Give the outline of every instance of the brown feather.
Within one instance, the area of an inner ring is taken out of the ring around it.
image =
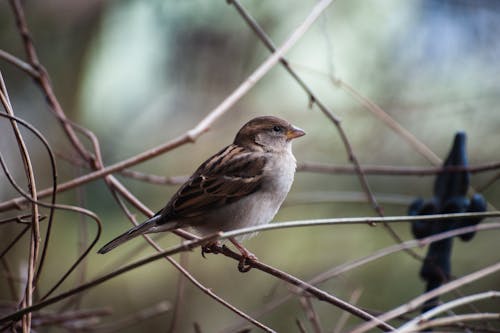
[[[180,220],[200,216],[208,211],[238,200],[256,191],[261,185],[263,172],[267,159],[263,153],[250,150],[233,144],[223,149],[199,167],[190,179],[181,187],[162,211],[162,224],[172,220]]]

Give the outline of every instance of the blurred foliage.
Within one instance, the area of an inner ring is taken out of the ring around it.
[[[470,165],[498,161],[500,82],[500,1],[391,1],[337,1],[289,53],[286,58],[311,87],[339,117],[361,163],[403,166],[429,166],[427,160],[332,81],[335,77],[345,81],[363,95],[371,99],[443,159],[458,129],[467,132]],[[201,119],[268,57],[267,51],[231,6],[224,1],[138,1],[77,1],[47,0],[24,2],[26,14],[40,58],[50,74],[58,98],[71,118],[94,131],[100,140],[107,165],[169,140],[193,127]],[[242,123],[256,115],[270,114],[286,118],[309,133],[294,145],[296,159],[348,165],[347,156],[335,128],[316,108],[309,109],[306,95],[283,69],[277,66],[200,140],[140,165],[135,169],[167,176],[188,174],[217,149],[229,143]],[[320,272],[394,243],[382,227],[359,226],[322,227],[266,232],[246,242],[246,246],[267,263],[307,280]],[[322,285],[327,291],[346,299],[358,288],[362,289],[361,306],[379,310],[390,309],[420,294],[425,288],[417,273],[421,264],[402,252],[364,266]],[[159,260],[93,289],[82,298],[84,307],[112,306],[117,319],[163,300],[175,300],[178,273],[169,265]],[[284,284],[260,272],[238,273],[234,262],[213,254],[203,260],[198,252],[189,254],[189,269],[210,289],[248,313],[258,310],[275,297],[289,293]],[[318,192],[323,197],[337,194],[337,199],[314,203],[288,204],[280,210],[276,221],[349,216],[371,216],[375,214],[367,203],[341,199],[349,193],[361,191],[357,176],[298,173],[290,198],[307,198]],[[38,90],[29,77],[2,60],[0,64],[16,113],[43,131],[58,154],[69,155],[71,149]],[[303,19],[315,2],[308,1],[243,1],[245,5],[279,46]],[[77,257],[81,219],[73,214],[58,212],[41,290],[46,290]],[[130,226],[101,181],[58,196],[61,202],[77,202],[99,214],[104,222],[103,242]],[[217,332],[239,320],[188,283],[181,315],[180,331],[192,331],[193,322],[199,323],[204,332]],[[382,202],[387,215],[404,215],[409,198],[431,195],[433,177],[368,176],[375,195],[391,195],[404,205]],[[471,243],[455,243],[453,256],[453,275],[460,276],[499,260],[497,232],[479,233]],[[90,255],[86,275],[93,277],[153,251],[137,240],[106,256]],[[7,1],[0,2],[0,48],[18,56],[24,53]],[[279,332],[296,331],[295,318],[308,322],[297,299],[261,319]],[[121,178],[131,191],[154,210],[163,206],[175,189]],[[29,138],[40,188],[50,184],[47,158],[37,142]],[[7,153],[9,165],[17,179],[23,180],[22,169],[12,139],[2,135],[0,150]],[[28,242],[26,236],[7,257],[15,273],[22,275]],[[342,312],[320,302],[313,302],[325,328],[332,328]],[[172,318],[170,313],[133,327],[128,331],[164,330]],[[497,274],[462,289],[464,293],[499,288]],[[58,171],[62,182],[85,172],[60,159]],[[499,187],[497,182],[482,193],[493,206],[499,207]],[[0,243],[5,245],[20,230],[18,226],[1,226]],[[0,201],[16,196],[4,177],[0,177]],[[491,172],[472,175],[471,186],[481,186],[495,174]],[[163,246],[175,245],[179,240],[171,235],[157,236]],[[394,228],[405,239],[411,239],[408,225],[402,223]],[[80,277],[75,273],[60,290],[74,285]],[[1,299],[10,298],[3,280],[0,286]],[[1,121],[0,133],[10,132],[7,122]],[[484,302],[477,307],[494,309],[494,302]],[[89,238],[93,233],[93,225],[88,227]]]

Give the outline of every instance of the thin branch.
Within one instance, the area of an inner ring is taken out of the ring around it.
[[[215,241],[220,235],[220,233],[216,233],[193,241],[188,241],[154,255],[145,258],[132,263],[105,275],[78,286],[60,294],[51,297],[31,306],[16,311],[0,318],[0,324],[2,324],[17,320],[24,315],[38,310],[67,298],[73,295],[94,287],[107,281],[115,277],[162,258],[184,251],[188,251],[206,242]]]
[[[343,312],[339,319],[337,321],[333,330],[333,333],[340,333],[343,329],[346,323],[349,318],[350,314],[346,312]],[[354,290],[349,299],[349,303],[356,305],[360,298],[362,294],[362,290],[363,289],[359,288]]]
[[[379,321],[374,317],[368,313],[359,308],[354,306],[343,300],[309,284],[285,272],[258,261],[248,261],[247,263],[250,267],[258,269],[287,282],[305,292],[310,294],[319,300],[324,301],[352,314],[359,318],[366,320],[377,320],[379,323],[375,325],[385,331],[394,329],[393,327],[383,321]],[[225,247],[220,248],[220,253],[237,261],[241,261],[241,255],[232,251],[229,248]]]
[[[222,239],[248,234],[270,230],[289,228],[319,226],[330,225],[357,224],[396,223],[418,221],[444,221],[456,218],[461,218],[482,217],[480,218],[496,217],[500,217],[500,211],[490,211],[492,212],[468,213],[437,214],[418,216],[400,216],[378,217],[365,217],[343,218],[318,219],[280,222],[276,222],[268,224],[238,229],[222,233]]]
[[[455,299],[451,301],[438,306],[418,316],[412,320],[407,322],[398,329],[399,333],[415,331],[418,326],[428,321],[436,315],[462,305],[471,303],[486,299],[492,298],[496,298],[500,297],[500,292],[492,291],[481,293],[467,296]]]
[[[145,182],[158,185],[181,185],[190,177],[186,176],[174,176],[168,177],[150,174],[145,173],[128,169],[124,169],[119,172],[124,176],[133,179]]]
[[[303,324],[299,319],[295,319],[297,320],[295,321],[298,328],[301,333],[307,333],[307,332],[304,325]]]
[[[48,313],[42,312],[37,315],[33,315],[32,323],[34,327],[40,326],[57,325],[61,325],[65,327],[76,329],[78,325],[81,329],[81,321],[86,320],[88,321],[113,314],[111,310],[107,308],[103,308],[101,309],[82,310],[74,311],[66,311],[56,314],[52,313]]]
[[[280,57],[279,61],[287,71],[295,80],[307,94],[311,104],[315,104],[319,109],[335,126],[337,130],[348,156],[348,160],[352,163],[363,191],[376,213],[380,216],[384,216],[383,209],[379,204],[371,189],[363,169],[342,126],[340,121],[333,113],[312,91],[307,85],[291,67],[286,59]],[[238,0],[229,0],[228,3],[233,4],[238,12],[258,37],[271,52],[276,52],[276,48],[271,39],[250,14],[240,3]],[[383,224],[385,228],[393,239],[399,243],[403,241],[398,235],[388,224]],[[417,260],[422,260],[419,255],[411,251],[406,252]]]
[[[31,64],[25,62],[17,57],[16,57],[5,51],[0,49],[0,58],[10,63],[29,74],[31,76],[37,78],[39,75],[38,71],[34,69],[31,65]]]
[[[308,295],[304,296],[304,295],[298,298],[302,307],[315,333],[322,333],[322,330],[319,318],[317,314],[311,301],[311,297]]]
[[[12,299],[15,300],[17,296],[16,289],[15,280],[12,271],[8,262],[7,259],[2,256],[0,256],[0,261],[3,267],[5,273],[5,277],[7,282],[8,288],[11,294]],[[29,229],[28,225],[24,230],[23,234]]]
[[[333,83],[346,91],[350,94],[368,110],[375,115],[390,128],[397,133],[425,158],[434,165],[439,165],[442,161],[434,152],[421,142],[410,132],[396,121],[381,108],[371,100],[363,96],[344,81],[337,78],[332,78]]]
[[[171,321],[169,326],[168,333],[173,333],[177,332],[177,328],[180,321],[182,307],[183,309],[185,295],[186,285],[186,278],[183,273],[184,272],[179,272],[177,282],[176,293]],[[180,254],[180,258],[179,265],[186,269],[188,262],[188,258],[187,253],[184,252]]]
[[[316,285],[350,270],[356,268],[383,257],[400,251],[405,248],[421,247],[443,239],[453,237],[475,231],[479,232],[480,231],[491,230],[500,228],[500,223],[488,223],[474,226],[461,228],[438,234],[419,240],[410,240],[400,244],[395,244],[386,248],[384,248],[372,254],[338,266],[321,273],[306,282],[310,284]],[[263,306],[264,310],[258,312],[252,315],[257,318],[275,309],[291,299],[292,294],[287,295],[274,300],[267,306]],[[238,325],[234,325],[223,332],[232,332],[242,324]],[[373,311],[366,311],[368,312],[373,314]]]
[[[496,170],[500,168],[500,162],[492,162],[483,164],[464,167],[462,166],[440,167],[412,167],[385,165],[361,165],[365,174],[370,175],[405,176],[434,176],[441,173],[448,172],[461,172],[466,171],[473,174],[486,172]],[[136,180],[158,185],[168,185],[177,186],[182,184],[189,178],[186,175],[164,176],[146,173],[128,169],[120,170],[120,175]],[[327,174],[356,174],[356,169],[352,166],[346,166],[306,161],[297,163],[297,172],[307,172]],[[63,156],[67,160],[76,165],[81,166],[85,165],[75,160],[71,160]],[[478,193],[482,191],[478,187]]]
[[[28,61],[31,65],[38,73],[38,75],[33,77],[40,86],[51,108],[63,127],[63,128],[71,143],[84,160],[88,161],[92,161],[92,156],[85,148],[78,139],[78,138],[71,125],[67,122],[67,118],[58,100],[55,95],[52,87],[50,83],[49,75],[38,59],[37,53],[29,30],[22,6],[19,0],[10,0],[11,7],[15,18],[18,29],[23,41],[23,43]]]
[[[58,180],[56,163],[55,156],[50,145],[45,137],[33,126],[24,120],[19,118],[12,115],[4,114],[0,113],[0,117],[4,117],[9,119],[21,125],[27,129],[37,137],[46,149],[48,157],[49,157],[51,174],[52,188],[51,198],[50,201],[51,205],[49,208],[49,218],[45,235],[45,238],[40,257],[40,259],[34,280],[36,284],[41,274],[42,269],[47,255],[47,251],[51,233],[55,211],[54,206],[56,202],[57,184]],[[39,217],[39,223],[41,220]]]
[[[372,205],[377,213],[381,216],[383,216],[382,210],[379,206],[370,188],[363,170],[354,152],[340,121],[333,113],[313,92],[304,81],[290,66],[286,58],[280,57],[279,61],[287,71],[306,93],[308,96],[311,104],[316,104],[326,117],[331,120],[337,129],[347,152],[349,161],[351,161],[358,176],[362,187],[366,195],[368,200]],[[276,47],[271,39],[250,14],[241,4],[238,0],[229,0],[228,3],[233,4],[237,11],[249,26],[268,49],[271,53],[276,53]]]
[[[267,332],[275,332],[273,330],[250,316],[237,308],[216,294],[209,288],[206,287],[200,282],[182,266],[169,256],[165,256],[165,259],[170,263],[183,275],[200,290],[219,303],[244,319]],[[126,207],[114,191],[113,193],[114,195],[120,205],[133,224],[137,226],[137,223]],[[142,235],[150,245],[154,247],[158,252],[164,251],[147,235]],[[148,215],[153,215],[150,211]],[[135,199],[135,203],[139,200]],[[129,195],[133,195],[130,192]],[[200,240],[197,237],[196,240]],[[218,235],[220,236],[220,232]]]
[[[0,258],[4,259],[3,258],[8,252],[22,237],[30,228],[29,224],[28,226],[27,224],[20,233],[12,240],[0,254]]]
[[[500,313],[476,313],[472,314],[465,314],[457,315],[446,317],[433,319],[426,322],[420,323],[416,325],[413,331],[416,332],[420,332],[429,328],[441,326],[452,326],[455,324],[464,322],[469,321],[481,321],[483,322],[487,320],[500,320]],[[480,329],[472,331],[477,333]]]
[[[33,292],[36,285],[35,275],[36,265],[39,255],[40,235],[39,218],[38,220],[39,212],[38,206],[36,203],[32,203],[31,207],[32,221],[31,230],[32,230],[30,243],[27,278],[25,293],[22,303],[23,307],[32,305],[33,301]],[[28,183],[28,188],[32,197],[36,200],[37,197],[36,182],[33,168],[27,147],[20,132],[17,122],[11,120],[10,122],[17,142],[22,159],[24,168]],[[13,118],[14,115],[8,96],[2,74],[0,73],[0,99],[7,113]],[[31,315],[29,314],[23,318],[23,332],[30,332],[31,322]]]
[[[406,176],[433,176],[442,173],[461,172],[466,171],[472,173],[480,173],[500,169],[500,162],[491,162],[483,164],[472,166],[428,167],[409,167],[385,165],[362,165],[363,169],[366,174],[375,175]],[[344,166],[313,162],[302,162],[297,164],[297,171],[302,172],[310,172],[330,174],[351,174],[356,172],[355,168],[351,166]]]
[[[307,31],[323,11],[330,5],[333,0],[322,0],[316,4],[307,17],[291,35],[279,49],[274,53],[263,63],[235,90],[193,128],[182,135],[163,144],[138,154],[132,157],[112,165],[66,182],[59,185],[58,190],[60,192],[73,188],[140,163],[169,151],[187,143],[193,142],[200,136],[209,129],[212,124],[225,113],[259,81],[269,71],[274,67],[281,57],[295,45],[303,34]],[[0,211],[6,210],[18,207],[26,202],[24,198],[18,197],[5,202],[0,203]],[[37,194],[41,198],[50,194],[52,189],[44,189]]]
[[[98,330],[101,332],[111,333],[112,332],[120,332],[127,328],[128,328],[141,322],[163,314],[171,310],[171,305],[168,301],[163,301],[153,306],[142,310],[135,313],[127,314],[122,318],[109,323],[94,325],[89,328],[92,330]]]
[[[484,191],[489,187],[495,183],[499,178],[500,180],[500,172],[496,173],[491,179],[487,181],[483,184],[477,187],[477,191],[479,192],[483,192]]]
[[[194,332],[197,333],[202,333],[202,331],[200,325],[196,322],[193,323]]]
[[[350,262],[347,262],[320,274],[310,280],[310,283],[315,284],[322,283],[334,277],[353,269],[364,265],[368,263],[379,259],[388,255],[396,253],[406,248],[422,247],[441,240],[472,232],[500,229],[500,223],[488,223],[486,224],[476,225],[452,230],[430,236],[422,239],[414,240],[410,240],[403,243],[390,246],[377,251],[365,257],[360,258]]]
[[[23,225],[30,225],[32,217],[31,214],[26,214],[28,215],[23,215],[11,217],[3,219],[0,220],[0,224],[17,223]],[[47,216],[41,215],[39,217],[39,222],[43,221],[46,217]],[[0,116],[4,115],[0,113]]]
[[[97,226],[97,231],[94,239],[88,247],[86,251],[81,254],[74,263],[61,278],[44,297],[45,298],[54,291],[57,287],[61,285],[64,281],[72,272],[79,264],[89,253],[99,239],[100,235],[102,231],[102,225],[98,216],[92,212],[83,208],[79,207],[66,205],[56,204],[50,204],[39,201],[32,198],[26,193],[22,189],[15,181],[8,170],[4,161],[1,152],[0,155],[0,165],[12,186],[24,197],[28,200],[34,204],[50,208],[60,209],[79,213],[91,217],[95,222]]]
[[[377,317],[380,320],[388,321],[400,315],[414,310],[428,300],[475,281],[484,277],[495,273],[500,270],[500,262],[499,262],[484,268],[442,285],[439,287],[423,294],[400,306]],[[362,333],[374,328],[377,324],[377,322],[371,321],[360,325],[354,329],[351,333]]]
[[[491,162],[483,164],[468,166],[432,167],[413,167],[386,165],[362,165],[363,171],[368,175],[405,176],[434,176],[441,173],[461,172],[466,171],[473,174],[492,171],[500,169],[500,162]],[[170,185],[175,186],[183,184],[189,178],[187,175],[165,176],[147,173],[129,169],[123,169],[119,173],[126,177],[136,180],[158,185]],[[345,165],[338,165],[308,161],[297,163],[297,172],[306,172],[328,174],[355,174],[356,170],[353,166]],[[59,156],[73,164],[82,167],[87,167],[78,160],[68,158],[67,156],[61,155]],[[478,188],[478,192],[481,192]]]

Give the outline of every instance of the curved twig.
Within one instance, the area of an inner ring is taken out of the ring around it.
[[[73,271],[79,264],[89,253],[95,245],[99,239],[102,231],[102,225],[98,216],[94,213],[90,211],[80,207],[66,205],[56,204],[50,204],[35,200],[22,190],[12,177],[5,164],[3,158],[2,154],[0,152],[0,165],[2,168],[12,186],[24,197],[35,204],[49,208],[54,207],[52,208],[76,212],[83,214],[92,218],[96,222],[97,228],[97,232],[94,239],[88,247],[78,258],[74,263],[68,270],[61,278],[49,291],[42,299],[48,297],[55,289],[61,285],[64,281]]]
[[[225,113],[240,99],[261,79],[276,65],[279,60],[300,38],[305,33],[324,10],[330,5],[333,0],[322,0],[316,4],[308,16],[303,22],[290,36],[283,45],[264,62],[243,82],[228,96],[216,107],[212,110],[193,128],[184,134],[165,143],[138,154],[132,157],[104,168],[74,179],[65,183],[59,184],[58,191],[61,192],[103,177],[140,163],[167,152],[187,143],[191,143],[208,130],[212,124]],[[26,202],[24,198],[18,197],[2,203],[0,203],[0,211],[15,208]],[[39,198],[49,195],[51,191],[50,189],[44,189],[38,193]]]
[[[32,229],[30,244],[26,285],[24,297],[21,302],[22,303],[22,307],[29,306],[33,303],[33,292],[36,286],[35,276],[36,274],[36,265],[39,255],[40,236],[39,215],[39,208],[36,203],[32,203],[31,211],[32,217],[31,231]],[[23,163],[25,173],[28,183],[28,188],[32,196],[36,201],[37,195],[36,181],[33,168],[27,147],[16,122],[12,120],[10,122],[17,142]],[[10,116],[14,115],[9,99],[7,90],[5,86],[2,74],[0,73],[0,99],[6,111]],[[31,315],[29,314],[22,318],[23,330],[28,331],[31,326]]]
[[[419,240],[410,240],[400,244],[396,244],[379,250],[367,256],[345,263],[321,273],[306,282],[313,285],[317,285],[348,271],[391,254],[397,253],[405,248],[411,248],[424,246],[441,240],[447,238],[453,237],[473,231],[477,231],[477,232],[496,229],[500,229],[500,223],[494,223],[480,224],[475,226],[471,226],[453,230],[438,234]],[[253,314],[254,317],[259,317],[266,313],[275,309],[291,299],[292,294],[288,294],[280,298],[273,300],[266,306],[264,310]],[[224,331],[225,332],[232,332],[241,327],[235,325]]]
[[[16,122],[20,124],[26,128],[34,134],[40,141],[46,149],[48,154],[51,166],[52,182],[52,192],[50,201],[52,205],[55,205],[56,201],[57,187],[57,170],[55,157],[49,143],[41,133],[37,129],[27,122],[20,118],[6,114],[0,113],[0,116],[7,118]],[[34,281],[37,282],[41,273],[42,268],[46,258],[49,241],[53,223],[54,213],[54,207],[50,206],[49,209],[49,218],[45,235],[45,240],[43,245],[39,263],[38,268],[35,275]]]
[[[46,299],[32,306],[18,310],[12,313],[0,318],[0,324],[4,324],[12,321],[16,321],[24,315],[41,309],[49,305],[96,286],[113,278],[136,268],[171,255],[184,251],[188,251],[195,247],[199,246],[205,242],[214,240],[218,238],[219,234],[217,233],[197,240],[185,242],[182,244],[148,257],[137,261],[131,264],[125,266],[115,271],[71,289],[58,295]]]
[[[171,264],[186,278],[204,293],[219,303],[245,320],[266,331],[267,332],[273,332],[275,331],[253,318],[241,310],[237,308],[216,294],[209,288],[206,287],[200,282],[181,265],[169,256],[165,256],[165,259]],[[137,223],[133,216],[115,191],[111,192],[131,222],[135,225],[137,225]],[[156,251],[161,252],[164,250],[147,235],[142,235],[146,240]],[[139,201],[135,197],[134,203]],[[149,212],[150,217],[153,212]]]
[[[500,262],[496,263],[452,281],[449,282],[431,291],[427,292],[400,306],[377,317],[378,319],[386,321],[394,318],[402,314],[413,310],[417,308],[426,301],[435,297],[443,294],[475,281],[489,275],[495,273],[500,270]],[[367,322],[356,327],[351,333],[362,333],[374,328],[377,324],[377,322]]]
[[[393,223],[417,221],[444,221],[456,218],[463,218],[480,217],[484,218],[491,217],[500,217],[500,211],[492,211],[490,212],[468,213],[438,214],[415,216],[400,216],[378,217],[340,218],[320,219],[279,222],[238,229],[222,233],[221,239],[259,232],[279,229],[301,227],[307,227],[329,225],[357,224],[378,223]]]
[[[92,161],[92,156],[78,139],[70,123],[68,123],[67,118],[60,104],[53,91],[50,81],[48,73],[39,61],[35,47],[29,31],[26,19],[21,4],[19,0],[10,0],[11,7],[14,15],[19,32],[22,38],[27,58],[33,69],[37,71],[39,75],[32,76],[39,85],[56,117],[61,123],[65,132],[68,137],[70,142],[85,161]]]
[[[423,324],[423,325],[436,315],[462,305],[482,300],[489,298],[496,298],[500,297],[500,292],[496,291],[487,291],[489,292],[480,293],[458,298],[444,304],[438,306],[414,318],[413,320],[409,321],[400,327],[398,328],[398,332],[410,332],[414,331]]]

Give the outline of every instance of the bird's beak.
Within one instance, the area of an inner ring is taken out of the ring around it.
[[[303,136],[307,133],[301,129],[292,125],[287,131],[286,134],[287,139],[290,140],[299,137]]]

